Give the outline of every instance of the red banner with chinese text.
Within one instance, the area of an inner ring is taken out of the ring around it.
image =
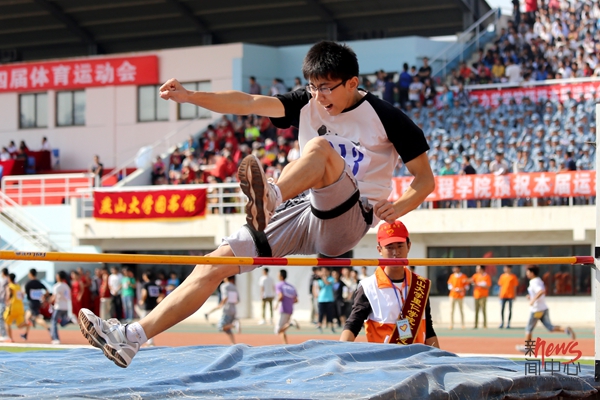
[[[158,83],[158,56],[150,56],[137,56],[113,58],[105,58],[83,59],[48,62],[13,64],[0,66],[0,93],[5,92],[40,91],[51,90],[82,89],[87,87],[121,85],[145,85]]]
[[[515,87],[496,89],[471,90],[469,94],[470,98],[477,98],[482,106],[495,108],[501,104],[508,104],[513,97],[518,105],[522,102],[523,97],[527,96],[531,101],[536,102],[542,99],[549,99],[555,102],[559,100],[563,103],[568,97],[569,90],[573,99],[578,101],[583,93],[586,99],[592,98],[592,90],[600,90],[600,82],[586,82],[584,83],[575,83],[548,85]]]
[[[596,171],[574,171],[555,173],[550,172],[510,174],[504,175],[483,174],[467,175],[454,175],[436,176],[436,188],[425,201],[489,199],[518,198],[564,197],[595,196]],[[399,198],[406,190],[412,181],[414,177],[399,177],[393,179],[393,188],[389,200],[393,201]]]
[[[94,218],[120,220],[136,220],[203,217],[206,212],[206,189],[188,189],[184,190],[125,191],[113,192],[94,191],[94,209],[93,214]]]

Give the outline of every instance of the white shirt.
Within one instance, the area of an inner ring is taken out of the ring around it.
[[[259,280],[259,285],[263,290],[262,294],[262,298],[274,298],[275,296],[275,288],[274,281],[268,276],[262,275]]]
[[[521,80],[521,67],[515,64],[510,64],[512,65],[507,66],[505,70],[505,75],[508,79],[509,84],[510,83],[519,83]]]
[[[110,274],[108,279],[108,283],[109,289],[112,295],[116,295],[120,293],[122,284],[122,275],[120,274]]]
[[[537,277],[529,281],[528,292],[530,299],[533,299],[539,291],[545,290],[545,286],[541,278]],[[545,294],[543,294],[535,301],[531,307],[531,312],[535,312],[547,310],[548,307],[545,301]]]
[[[54,309],[59,310],[68,311],[69,307],[69,304],[71,300],[71,291],[68,285],[64,282],[58,282],[53,286],[52,291],[54,298]]]

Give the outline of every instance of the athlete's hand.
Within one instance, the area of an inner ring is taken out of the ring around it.
[[[159,92],[162,99],[168,100],[172,100],[178,103],[183,103],[187,101],[188,91],[175,79],[170,79],[160,87]]]
[[[386,200],[382,200],[375,204],[373,210],[375,214],[379,219],[384,220],[388,223],[393,224],[401,215],[397,212],[392,203]]]

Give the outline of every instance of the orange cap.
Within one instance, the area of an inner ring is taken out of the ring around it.
[[[406,227],[400,220],[396,220],[393,224],[385,223],[381,224],[378,231],[377,238],[378,242],[380,246],[385,246],[391,243],[400,242],[407,242],[407,238],[409,237],[409,233]]]

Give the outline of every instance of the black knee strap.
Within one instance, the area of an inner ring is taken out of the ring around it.
[[[251,235],[257,249],[258,257],[272,257],[272,250],[268,242],[266,235],[263,231],[258,231],[248,224],[243,225],[247,228]]]
[[[359,201],[360,197],[360,193],[357,189],[354,194],[343,203],[333,209],[327,211],[323,211],[316,209],[311,203],[311,210],[313,214],[318,218],[324,220],[332,219],[342,215],[348,211]],[[372,222],[372,210],[368,211],[364,211],[364,207],[361,207],[361,210],[366,222],[370,225]],[[371,220],[369,223],[369,219]]]

